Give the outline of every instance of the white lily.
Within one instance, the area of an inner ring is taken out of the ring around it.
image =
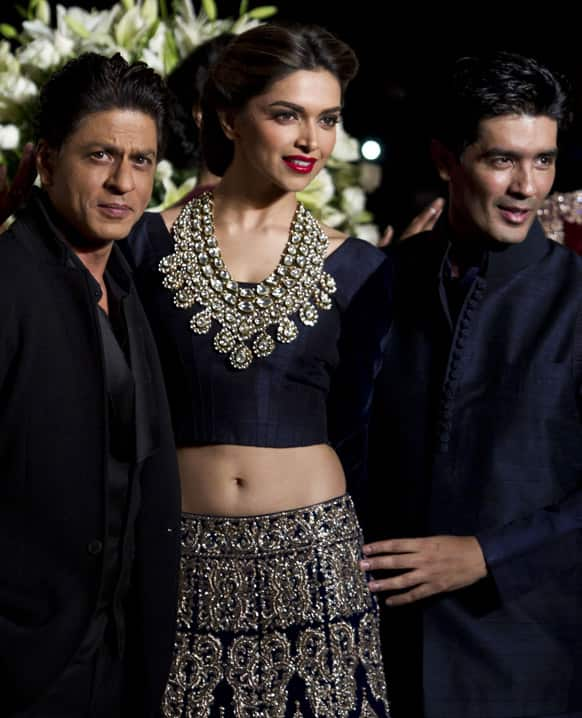
[[[154,34],[150,39],[147,46],[142,50],[142,60],[160,74],[164,75],[166,71],[164,55],[164,51],[166,42],[166,36],[169,31],[165,23],[160,22]]]
[[[365,194],[362,188],[354,186],[352,187],[347,187],[341,192],[340,205],[343,211],[349,216],[355,216],[364,211],[366,202]]]
[[[131,52],[136,45],[150,29],[151,25],[143,15],[140,6],[134,6],[125,12],[116,25],[114,29],[114,35],[117,45]]]
[[[11,50],[9,42],[2,40],[0,43],[0,73],[5,73],[13,75],[16,75],[20,74],[20,66],[18,60]]]
[[[38,0],[35,11],[35,15],[37,19],[41,21],[48,26],[51,21],[51,8],[49,2],[46,0]]]
[[[319,173],[309,184],[304,190],[298,193],[297,197],[309,210],[320,212],[326,204],[328,204],[333,197],[335,192],[333,180],[328,170],[324,168]]]
[[[167,208],[172,206],[178,202],[193,189],[197,182],[197,178],[194,176],[183,182],[180,186],[176,186],[173,179],[173,168],[170,162],[166,160],[163,160],[158,163],[156,170],[156,182],[162,185],[164,192],[164,196],[162,202],[155,206],[147,208],[153,211],[162,211]]]
[[[324,223],[330,227],[336,228],[342,226],[346,220],[346,215],[342,212],[335,208],[329,205],[327,205],[322,208],[321,215],[321,219]]]
[[[353,162],[358,160],[360,156],[359,146],[359,142],[345,131],[342,124],[338,124],[336,130],[336,142],[333,150],[331,156],[336,159],[342,161]]]
[[[22,76],[16,76],[10,73],[0,73],[0,122],[10,123],[19,121],[23,115],[23,110],[31,100],[37,96],[38,92],[38,86],[31,80]]]
[[[73,40],[55,31],[53,39],[39,38],[33,41],[20,52],[18,56],[21,65],[30,69],[33,76],[39,79],[42,73],[49,72],[59,67],[65,61],[74,55],[75,45]]]
[[[81,8],[77,7],[66,8],[61,5],[57,5],[57,30],[64,35],[72,37],[77,43],[89,40],[95,41],[96,38],[110,36],[113,24],[120,11],[119,5],[115,5],[109,10],[99,11],[95,10],[87,11]]]
[[[20,143],[20,130],[15,124],[11,124],[7,125],[0,125],[0,150],[14,150],[18,148]]]

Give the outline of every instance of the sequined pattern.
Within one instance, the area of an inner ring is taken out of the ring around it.
[[[578,190],[570,193],[556,193],[551,195],[544,203],[538,212],[538,216],[546,234],[549,238],[560,243],[564,243],[565,230],[564,223],[575,224],[582,224],[582,191]]]
[[[379,642],[377,607],[356,564],[360,557],[361,535],[350,497],[346,496],[311,507],[264,516],[235,518],[183,514],[182,525],[181,590],[174,661],[163,702],[163,715],[169,718],[220,716],[242,718],[352,718],[363,716],[389,716]]]

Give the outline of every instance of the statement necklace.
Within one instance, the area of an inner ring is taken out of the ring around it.
[[[224,263],[215,235],[212,193],[207,192],[187,203],[173,226],[174,252],[161,260],[159,266],[164,286],[174,292],[174,304],[179,308],[187,309],[197,304],[204,308],[192,316],[190,326],[193,332],[203,335],[210,332],[214,320],[221,327],[214,337],[213,346],[218,353],[227,354],[231,366],[236,369],[244,369],[250,366],[255,357],[267,357],[275,350],[275,342],[290,343],[297,337],[299,329],[291,315],[297,313],[302,324],[313,327],[319,319],[318,309],[329,310],[332,306],[331,296],[336,290],[335,280],[323,268],[329,240],[311,213],[299,203],[290,226],[289,238],[278,266],[265,280],[251,287],[240,286],[231,276]]]

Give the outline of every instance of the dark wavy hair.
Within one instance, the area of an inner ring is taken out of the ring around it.
[[[348,45],[326,30],[318,26],[289,24],[264,24],[235,37],[222,53],[219,61],[211,68],[204,92],[202,103],[203,116],[201,137],[204,160],[212,173],[222,176],[232,161],[233,153],[233,144],[223,133],[218,116],[218,111],[242,109],[249,100],[267,91],[272,84],[296,71],[325,69],[338,79],[343,94],[358,68],[358,61],[353,51]]]
[[[478,138],[479,125],[482,120],[504,115],[518,115],[545,116],[555,120],[561,130],[567,124],[569,117],[564,80],[534,59],[513,53],[499,51],[485,56],[462,57],[455,62],[448,81],[443,86],[439,85],[433,106],[434,112],[433,136],[458,155]]]
[[[85,53],[65,64],[61,69],[54,73],[41,90],[35,126],[37,140],[43,139],[49,146],[58,149],[78,127],[83,118],[90,114],[115,109],[137,110],[151,117],[157,123],[158,157],[163,154],[166,138],[166,126],[169,102],[167,90],[163,79],[143,62],[128,64],[119,53],[110,58],[94,53]]]
[[[232,41],[234,35],[227,33],[217,36],[199,45],[166,79],[172,102],[172,109],[169,120],[169,136],[165,155],[175,168],[183,170],[198,168],[202,158],[199,129],[192,114],[193,108],[201,109],[203,90],[209,74],[209,70],[217,61],[225,47]]]

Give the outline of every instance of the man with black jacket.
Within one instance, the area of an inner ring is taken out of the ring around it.
[[[155,167],[163,141],[167,100],[162,80],[143,64],[129,65],[118,55],[110,59],[88,53],[71,62],[51,78],[41,93],[38,128],[37,167],[42,183],[0,242],[0,712],[5,718],[144,717],[157,715],[171,659],[176,605],[178,551],[179,495],[174,448],[163,382],[154,343],[127,266],[114,242],[125,237],[142,214],[151,196]]]

